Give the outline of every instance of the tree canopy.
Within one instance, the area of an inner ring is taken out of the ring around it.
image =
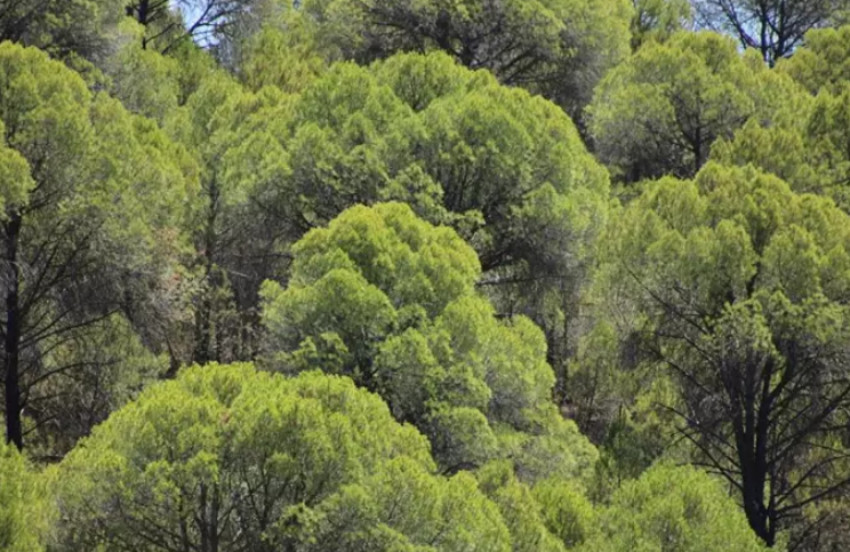
[[[510,538],[496,508],[479,492],[474,479],[466,473],[448,479],[434,475],[427,443],[412,427],[396,423],[381,400],[344,379],[310,372],[293,379],[256,372],[251,365],[191,367],[173,381],[151,386],[135,402],[118,411],[60,465],[56,492],[64,513],[59,549],[134,548],[220,550],[324,550],[331,545],[338,550],[510,550]]]
[[[743,47],[757,49],[765,61],[772,65],[782,58],[790,55],[803,40],[808,31],[846,21],[850,5],[844,0],[694,0],[695,9],[703,26],[716,30],[727,31],[738,39]]]
[[[141,315],[151,297],[133,293],[140,285],[156,290],[169,276],[178,242],[169,243],[168,232],[181,224],[182,207],[193,186],[171,142],[149,121],[129,115],[117,101],[103,94],[91,95],[80,76],[33,48],[23,48],[8,42],[0,45],[0,127],[3,131],[2,160],[3,170],[2,259],[5,311],[2,325],[6,436],[21,448],[23,441],[22,413],[26,408],[36,423],[28,432],[51,420],[49,404],[41,401],[62,400],[62,392],[45,393],[41,385],[54,378],[87,369],[107,370],[84,343],[105,323],[121,318],[122,308],[132,306]]]
[[[625,211],[612,232],[607,293],[628,301],[635,315],[621,320],[625,332],[636,332],[644,357],[664,364],[682,387],[675,402],[666,406],[681,419],[681,429],[697,449],[697,462],[723,475],[738,493],[752,529],[771,546],[779,530],[813,500],[839,493],[848,481],[842,465],[847,455],[835,431],[842,426],[850,390],[844,367],[847,361],[846,268],[850,219],[827,198],[792,192],[785,182],[751,168],[731,168],[708,164],[692,182],[667,179],[651,184]],[[624,307],[611,304],[621,313]]]
[[[581,550],[618,551],[642,550],[715,551],[731,550],[741,552],[754,552],[767,549],[747,526],[746,519],[736,507],[735,502],[714,479],[694,468],[656,465],[646,471],[639,479],[626,483],[614,493],[610,505],[600,512],[601,530],[595,538],[587,543]]]
[[[0,0],[0,412],[6,441],[0,449],[0,550],[287,551],[721,551],[835,552],[850,547],[850,218],[850,26],[848,0]]]
[[[430,438],[436,460],[448,472],[481,465],[494,458],[514,458],[519,472],[532,479],[555,474],[578,476],[592,463],[594,452],[570,423],[560,419],[550,399],[554,376],[545,359],[545,339],[532,322],[519,316],[506,323],[497,320],[487,300],[476,292],[474,284],[481,270],[473,250],[447,227],[434,227],[416,218],[408,206],[390,202],[370,208],[353,206],[324,229],[313,230],[293,247],[294,261],[288,288],[271,281],[264,285],[264,322],[269,331],[267,342],[272,354],[272,366],[293,373],[316,368],[353,377],[357,383],[383,395],[397,419],[415,424]]]
[[[734,132],[750,119],[760,120],[768,118],[790,84],[764,66],[756,57],[739,54],[732,39],[707,32],[696,33],[682,32],[661,43],[651,43],[640,49],[627,61],[610,72],[596,90],[594,100],[589,108],[590,132],[600,156],[619,177],[628,182],[670,174],[680,177],[693,177],[709,158],[711,145],[719,138],[731,138]]]

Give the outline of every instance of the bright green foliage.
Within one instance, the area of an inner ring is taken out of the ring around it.
[[[476,474],[481,489],[499,508],[512,536],[513,548],[515,552],[526,551],[561,552],[565,550],[563,543],[551,533],[544,522],[544,513],[529,488],[516,478],[511,463],[503,461],[495,461],[481,468]]]
[[[561,480],[544,480],[536,484],[533,489],[533,495],[542,514],[544,522],[549,531],[563,542],[567,549],[573,549],[592,539],[598,530],[598,523],[597,514],[592,505],[575,483]]]
[[[367,70],[348,63],[341,63],[334,66],[327,74],[307,88],[295,102],[285,135],[277,135],[277,140],[286,146],[291,171],[282,185],[273,182],[269,188],[274,198],[274,205],[301,233],[328,222],[343,210],[356,203],[372,203],[384,199],[390,199],[395,191],[413,204],[421,198],[423,204],[417,210],[433,211],[438,205],[434,198],[440,190],[426,179],[420,170],[405,170],[407,165],[401,165],[410,141],[401,131],[413,114],[388,86],[380,84]],[[397,185],[395,176],[402,180]]]
[[[589,541],[581,550],[605,552],[625,552],[630,551],[649,552],[660,551],[693,552],[754,552],[765,549],[747,525],[746,519],[718,482],[699,470],[689,467],[675,467],[659,464],[647,471],[637,480],[626,483],[614,495],[609,506],[600,512],[601,531],[597,537]]]
[[[777,86],[775,77],[756,56],[739,54],[732,39],[709,32],[683,33],[675,35],[665,42],[648,44],[607,75],[596,91],[593,104],[589,108],[591,133],[600,156],[621,178],[629,182],[665,175],[692,177],[708,159],[710,145],[719,137],[729,137],[752,116],[771,113],[775,103],[766,89]]]
[[[479,491],[477,482],[470,474],[462,473],[447,479],[430,475],[412,460],[402,457],[391,461],[381,470],[360,484],[347,485],[337,496],[330,498],[324,512],[326,519],[318,534],[304,550],[319,552],[327,550],[358,551],[384,550],[422,552],[481,550],[486,551],[511,551],[512,534],[508,533],[500,517],[499,510]]]
[[[380,83],[388,85],[399,98],[416,112],[420,112],[426,108],[434,101],[444,97],[456,95],[493,84],[493,77],[485,71],[470,71],[454,61],[447,53],[436,52],[427,55],[411,54],[398,54],[372,66],[372,72]]]
[[[7,205],[13,206],[24,202],[28,194],[35,185],[32,179],[27,161],[17,150],[10,148],[6,142],[6,128],[0,119],[0,132],[3,136],[3,142],[0,146],[0,207],[3,211],[3,219],[7,218],[6,213]]]
[[[815,95],[821,91],[840,92],[850,78],[850,25],[836,29],[832,28],[813,30],[806,34],[805,45],[797,50],[792,57],[779,63],[778,70],[788,73],[811,93]]]
[[[721,140],[713,146],[711,157],[721,163],[739,165],[752,164],[787,181],[795,191],[818,193],[831,197],[845,210],[850,209],[850,197],[847,184],[850,180],[850,98],[850,87],[845,83],[843,87],[837,87],[834,93],[825,89],[814,98],[799,88],[788,88],[782,94],[784,99],[772,115],[761,122],[752,120],[737,132],[731,140]]]
[[[797,191],[818,193],[830,196],[845,210],[850,209],[850,197],[847,184],[850,180],[850,88],[847,81],[850,76],[850,26],[837,29],[823,29],[808,33],[805,47],[799,48],[791,58],[780,63],[777,70],[792,76],[800,84],[800,89],[786,89],[779,95],[784,99],[771,116],[760,122],[752,121],[739,130],[733,139],[716,144],[711,157],[725,164],[752,164],[785,180]]]
[[[792,192],[785,182],[752,169],[729,168],[710,163],[693,182],[668,179],[648,185],[643,194],[630,204],[611,231],[608,274],[600,282],[612,319],[641,345],[645,360],[660,362],[680,385],[678,398],[666,404],[683,420],[682,429],[693,441],[708,463],[738,489],[752,527],[765,542],[772,545],[788,517],[798,514],[817,488],[822,498],[838,492],[844,481],[840,451],[823,455],[807,451],[807,442],[834,442],[833,428],[841,427],[848,389],[842,375],[849,353],[850,329],[847,308],[850,219],[827,198]]]
[[[110,369],[91,358],[64,356],[70,351],[92,350],[84,344],[90,329],[98,334],[98,323],[121,318],[110,316],[121,306],[132,309],[139,320],[159,308],[158,294],[173,273],[179,241],[171,238],[175,228],[184,223],[184,207],[192,188],[174,146],[152,122],[130,115],[118,102],[103,94],[92,96],[79,76],[35,49],[26,49],[8,42],[0,45],[0,127],[5,130],[0,154],[5,170],[2,179],[4,211],[1,232],[3,243],[2,268],[5,283],[3,375],[14,383],[6,387],[6,409],[9,435],[19,442],[14,425],[25,406],[39,424],[51,401],[65,400],[61,393],[46,393],[39,386],[51,379],[85,371]]]
[[[359,384],[383,394],[397,419],[413,422],[431,439],[434,455],[443,468],[451,471],[479,465],[494,457],[505,456],[515,459],[521,474],[530,480],[549,474],[584,475],[595,452],[577,433],[573,424],[562,419],[550,401],[554,377],[546,361],[544,336],[529,320],[519,316],[503,323],[497,320],[489,303],[473,288],[480,271],[474,252],[451,229],[433,226],[416,218],[408,206],[391,202],[370,208],[359,206],[346,211],[325,229],[313,230],[292,248],[295,259],[288,288],[273,282],[265,283],[263,320],[269,331],[268,341],[275,367],[289,372],[315,368],[352,376]]]
[[[28,464],[22,455],[10,445],[0,442],[0,514],[0,552],[33,552],[44,550],[51,520],[45,490],[37,475]]]
[[[379,397],[358,389],[348,380],[312,372],[293,379],[256,372],[251,365],[189,367],[173,381],[149,387],[137,401],[117,412],[61,463],[56,485],[60,505],[64,513],[59,549],[72,550],[123,547],[135,549],[266,550],[314,550],[509,551],[510,538],[494,505],[488,502],[469,475],[461,474],[450,479],[434,476],[426,440],[409,426],[396,423]]]
[[[125,43],[118,52],[105,61],[102,68],[112,81],[111,93],[129,110],[155,120],[162,126],[177,108],[180,97],[178,74],[184,70],[177,59],[163,56],[153,50],[143,50],[136,41]]]
[[[586,274],[586,267],[593,254],[595,239],[607,216],[608,177],[586,151],[573,124],[553,105],[519,90],[498,86],[482,72],[462,75],[442,55],[396,57],[378,68],[378,77],[391,85],[418,113],[424,131],[411,141],[413,160],[442,190],[442,205],[453,215],[455,227],[477,250],[485,272],[486,289],[501,311],[529,314],[546,331],[550,359],[558,370],[571,347],[571,322],[578,310],[578,293]]]

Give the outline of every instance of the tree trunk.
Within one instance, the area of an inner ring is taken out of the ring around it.
[[[196,339],[193,361],[198,364],[206,364],[213,360],[219,360],[213,358],[212,350],[213,314],[213,295],[216,290],[214,279],[215,258],[217,245],[216,224],[219,206],[219,191],[214,179],[208,191],[209,201],[209,210],[207,214],[206,226],[204,230],[204,276],[205,288],[196,315],[195,325]]]
[[[15,213],[5,225],[7,262],[9,271],[9,280],[6,295],[6,323],[4,345],[4,379],[6,430],[6,437],[7,443],[14,443],[19,450],[23,448],[23,437],[21,417],[21,399],[19,359],[21,327],[19,294],[20,280],[20,267],[18,261],[18,244],[22,219],[20,214]]]

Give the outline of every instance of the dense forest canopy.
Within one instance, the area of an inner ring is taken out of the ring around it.
[[[577,552],[735,551],[834,552],[850,549],[850,18],[850,1],[839,0],[0,0],[0,419],[0,551]]]

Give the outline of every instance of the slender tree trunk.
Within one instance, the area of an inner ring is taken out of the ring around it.
[[[204,276],[205,288],[196,316],[196,343],[194,355],[194,363],[205,364],[214,359],[211,351],[213,326],[212,322],[213,308],[213,294],[215,293],[214,270],[217,242],[216,225],[219,203],[219,191],[216,183],[212,182],[209,189],[209,210],[207,214],[206,226],[204,236]]]
[[[4,381],[6,429],[6,440],[16,445],[19,450],[23,448],[23,437],[21,417],[21,399],[19,359],[21,327],[19,294],[20,278],[20,269],[18,261],[18,244],[22,219],[20,214],[15,213],[5,225],[6,243],[6,250],[9,278],[5,301],[6,305],[6,327],[4,343]]]

